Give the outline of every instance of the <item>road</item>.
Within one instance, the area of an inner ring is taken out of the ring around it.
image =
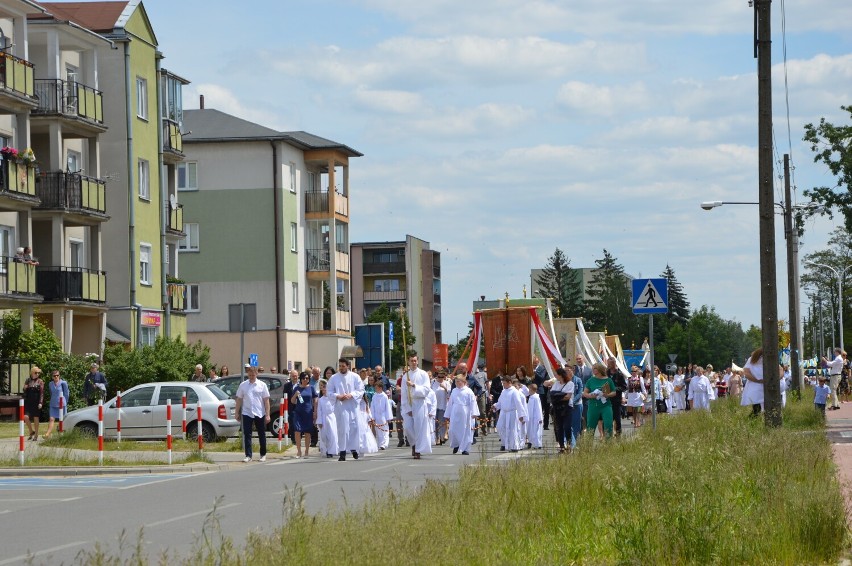
[[[388,450],[354,460],[350,455],[345,463],[313,456],[307,459],[284,458],[263,463],[235,464],[225,471],[65,478],[28,477],[0,479],[0,528],[3,544],[0,566],[26,563],[45,564],[71,563],[81,550],[94,548],[96,543],[117,555],[120,533],[126,533],[124,557],[128,557],[140,529],[144,529],[145,550],[152,559],[166,549],[181,556],[188,554],[201,533],[202,525],[219,497],[217,511],[222,532],[238,544],[243,542],[249,530],[269,531],[282,524],[284,492],[298,486],[304,489],[306,510],[311,514],[343,505],[343,493],[348,505],[358,505],[375,492],[393,488],[410,493],[429,479],[455,479],[462,465],[483,463],[493,464],[519,457],[544,457],[543,451],[500,452],[493,433],[483,442],[478,442],[470,456],[452,455],[448,447],[434,447],[434,453],[418,461],[412,459],[408,448],[395,448],[395,438]]]

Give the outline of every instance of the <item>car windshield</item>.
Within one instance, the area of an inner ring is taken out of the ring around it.
[[[230,397],[218,386],[214,384],[208,384],[207,389],[213,393],[219,400],[228,400]]]

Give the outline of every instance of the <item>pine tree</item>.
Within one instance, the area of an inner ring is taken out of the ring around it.
[[[668,317],[669,321],[678,320],[684,322],[688,320],[690,315],[689,311],[690,305],[682,286],[677,279],[673,269],[667,264],[665,270],[661,273],[660,277],[668,279],[668,304],[669,310]]]
[[[624,270],[623,266],[617,263],[617,259],[604,248],[602,259],[595,260],[596,268],[587,292],[588,298],[585,304],[585,313],[588,321],[587,329],[601,331],[605,331],[610,335],[614,334],[623,335],[622,344],[628,344],[634,341],[641,343],[640,333],[638,327],[639,320],[632,311],[630,281]]]
[[[554,252],[549,258],[540,276],[536,277],[536,283],[539,288],[537,294],[539,298],[551,298],[559,316],[563,318],[578,317],[581,313],[583,305],[582,301],[583,295],[581,271],[570,268],[570,261],[561,250],[557,247]]]

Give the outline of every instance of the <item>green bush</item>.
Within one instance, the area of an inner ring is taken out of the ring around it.
[[[128,350],[122,345],[107,346],[103,355],[104,362],[103,369],[109,383],[108,392],[110,397],[118,391],[125,391],[134,386],[141,383],[164,381],[186,381],[193,372],[195,365],[201,363],[204,367],[209,367],[210,353],[209,348],[200,342],[190,345],[179,339],[159,337],[153,346],[144,346],[140,349]]]

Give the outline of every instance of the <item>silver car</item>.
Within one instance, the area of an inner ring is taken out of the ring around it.
[[[122,438],[163,438],[167,437],[166,426],[167,399],[171,399],[172,409],[172,435],[178,437],[181,433],[182,411],[182,394],[187,394],[187,433],[190,438],[196,438],[198,429],[197,407],[201,407],[202,435],[205,443],[236,435],[241,425],[235,416],[236,402],[216,385],[211,383],[179,382],[158,382],[138,385],[121,394],[121,428]],[[67,430],[75,428],[84,434],[96,436],[98,431],[98,406],[92,406],[69,412],[64,420]],[[104,438],[116,438],[117,420],[116,398],[103,403]]]

